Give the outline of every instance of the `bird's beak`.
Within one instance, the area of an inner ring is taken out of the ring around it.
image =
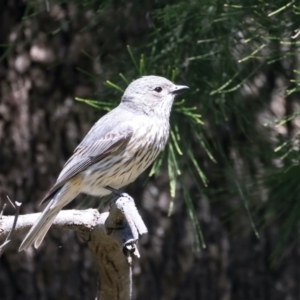
[[[176,85],[174,89],[171,93],[176,95],[177,94],[178,94],[185,90],[189,89],[189,88],[188,86],[180,85]]]

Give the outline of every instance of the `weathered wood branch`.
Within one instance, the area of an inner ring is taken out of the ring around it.
[[[75,230],[88,245],[95,259],[98,276],[98,283],[97,300],[127,300],[131,299],[132,280],[131,275],[131,253],[139,257],[139,254],[136,245],[139,235],[147,233],[147,230],[135,206],[134,200],[128,194],[122,194],[120,197],[114,198],[111,202],[110,212],[100,214],[96,209],[80,210],[67,210],[61,211],[55,220],[52,226],[55,228],[65,228]],[[34,214],[20,215],[17,223],[15,227],[14,234],[27,232],[38,217],[39,213]],[[11,230],[14,220],[14,216],[2,216],[0,219],[0,241],[4,240]]]

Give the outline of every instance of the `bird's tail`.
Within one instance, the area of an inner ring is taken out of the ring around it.
[[[29,232],[26,236],[19,248],[19,251],[26,250],[34,243],[35,248],[38,248],[52,224],[54,220],[58,214],[60,210],[60,208],[59,207],[51,208],[52,204],[53,206],[54,199],[52,199],[39,217],[32,227]]]
[[[48,204],[42,213],[32,227],[19,247],[19,251],[26,250],[34,243],[35,248],[38,248],[42,242],[46,234],[47,233],[56,217],[62,208],[75,198],[79,194],[79,190],[76,191],[66,184],[62,189],[57,192],[53,198]]]

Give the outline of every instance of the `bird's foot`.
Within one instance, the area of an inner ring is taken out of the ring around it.
[[[120,196],[119,197],[123,196],[124,193],[120,190],[112,188],[113,187],[107,186],[105,188],[110,191],[116,196]]]

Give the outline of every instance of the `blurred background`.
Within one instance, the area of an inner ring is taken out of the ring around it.
[[[139,244],[141,259],[134,261],[134,299],[277,300],[300,299],[300,251],[299,236],[300,196],[299,136],[300,114],[300,2],[285,0],[180,0],[176,1],[54,0],[11,0],[0,3],[0,211],[6,201],[6,196],[23,203],[21,214],[31,213],[43,209],[38,204],[56,179],[63,165],[95,121],[119,102],[124,88],[133,80],[145,74],[162,75],[179,84],[190,85],[190,90],[176,99],[171,119],[172,131],[164,154],[134,183],[125,189],[135,200],[150,233]],[[52,229],[38,251],[17,252],[22,236],[16,236],[0,260],[0,299],[94,299],[96,292],[96,276],[92,258],[86,245],[72,231]],[[101,200],[82,195],[68,207],[78,209],[97,207],[103,211],[107,209]],[[3,214],[14,215],[13,209],[9,204]]]

